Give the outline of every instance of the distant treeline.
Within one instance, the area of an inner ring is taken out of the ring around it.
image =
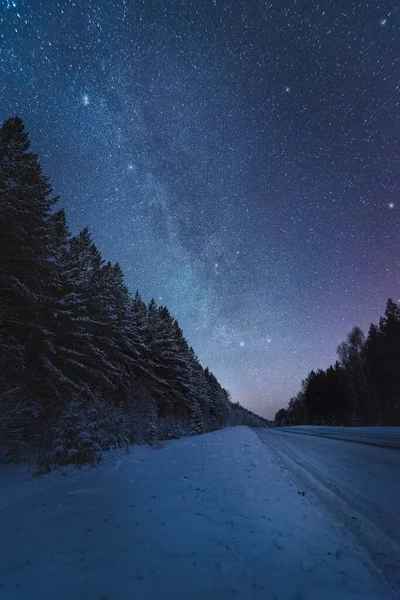
[[[27,452],[38,458],[40,468],[45,471],[60,464],[98,461],[102,450],[137,442],[148,442],[204,432],[235,424],[265,425],[265,421],[231,401],[229,395],[208,368],[203,368],[193,350],[188,344],[178,323],[164,306],[157,306],[154,300],[146,305],[138,292],[132,297],[126,287],[120,266],[104,260],[86,228],[77,236],[70,236],[63,210],[54,211],[58,198],[53,198],[49,181],[43,174],[36,155],[29,151],[30,144],[21,118],[10,118],[0,129],[0,443],[14,459]]]
[[[366,340],[361,328],[355,327],[348,336],[347,341],[340,344],[337,351],[339,360],[326,370],[311,371],[303,382],[300,393],[289,401],[288,408],[279,410],[275,416],[275,426],[308,424],[317,425],[348,425],[353,426],[400,425],[400,307],[389,298],[384,316],[380,320],[378,325],[371,324]]]

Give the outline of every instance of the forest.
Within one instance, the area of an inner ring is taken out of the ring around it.
[[[290,400],[287,409],[282,408],[275,414],[275,426],[300,425],[334,425],[357,426],[392,425],[400,426],[400,308],[393,300],[389,298],[384,316],[380,318],[378,325],[371,324],[367,338],[357,326],[348,335],[346,341],[340,344],[337,350],[338,360],[326,370],[311,371],[303,382],[299,394]]]
[[[230,396],[209,369],[202,366],[186,340],[178,322],[164,306],[158,306],[153,299],[147,305],[138,292],[131,295],[125,284],[121,267],[104,259],[86,227],[75,237],[70,234],[63,209],[56,210],[58,198],[53,197],[49,179],[43,174],[37,155],[31,152],[29,139],[21,119],[17,117],[6,120],[0,131],[0,445],[7,460],[33,459],[40,474],[62,465],[100,462],[102,450],[127,446],[132,443],[157,443],[161,440],[197,434],[239,424],[266,426],[266,421],[230,400]]]

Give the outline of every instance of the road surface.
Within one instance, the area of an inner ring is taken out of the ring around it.
[[[314,503],[316,510],[325,512],[330,519],[334,519],[343,529],[346,535],[351,534],[359,545],[365,550],[393,590],[400,594],[400,454],[399,450],[310,435],[299,435],[293,432],[276,429],[255,429],[261,440],[284,468],[288,470],[292,479],[297,485]]]
[[[329,437],[333,439],[338,439],[371,445],[400,449],[400,427],[384,427],[380,426],[374,427],[353,427],[331,426],[296,426],[294,427],[285,427],[280,429],[280,431],[289,431],[296,434],[313,435],[324,437]]]

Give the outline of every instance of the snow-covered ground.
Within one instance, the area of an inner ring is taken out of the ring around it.
[[[346,532],[351,534],[359,545],[363,548],[393,589],[397,590],[396,598],[400,598],[400,452],[391,448],[378,447],[334,439],[330,439],[308,435],[295,435],[282,429],[257,429],[258,434],[275,458],[291,475],[293,482],[304,489],[315,506],[325,512],[327,519],[334,520]]]
[[[295,426],[291,427],[283,427],[282,430],[302,434],[313,435],[356,442],[385,447],[390,447],[400,449],[400,427],[353,427],[331,426]]]
[[[239,600],[384,600],[392,597],[367,554],[309,495],[270,447],[262,442],[255,432],[242,426],[197,437],[168,442],[162,450],[135,446],[129,455],[120,452],[107,453],[104,465],[97,469],[65,469],[40,479],[30,479],[23,467],[0,468],[0,600],[222,600],[234,598]],[[330,444],[332,440],[309,438]],[[307,438],[285,434],[293,439]],[[270,440],[277,435],[269,431]]]

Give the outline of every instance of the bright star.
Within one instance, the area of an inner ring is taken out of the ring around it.
[[[389,203],[388,206],[389,209],[394,209],[395,206],[394,203]]]
[[[291,88],[289,86],[285,86],[285,92],[288,93],[290,92]]]
[[[215,268],[219,268],[219,263],[215,263]]]
[[[128,170],[133,170],[133,165],[131,164],[128,165]]]
[[[239,347],[244,347],[244,345],[245,345],[243,341],[241,341],[239,345],[241,346]]]

